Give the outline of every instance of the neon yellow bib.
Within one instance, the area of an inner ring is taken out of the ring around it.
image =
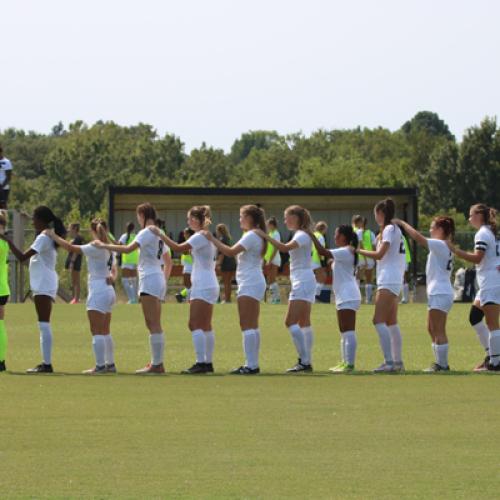
[[[188,265],[193,263],[192,255],[190,254],[182,254],[181,257],[181,264],[184,265]]]
[[[405,250],[405,259],[408,264],[412,262],[412,256],[411,258],[410,248],[406,237],[404,236],[403,235],[403,239]]]
[[[364,230],[362,234],[362,249],[372,251],[373,249],[371,234],[371,230]]]
[[[321,264],[322,259],[323,259],[319,254],[315,246],[313,244],[312,251],[312,260],[314,263]],[[321,239],[324,238],[323,234],[317,231],[313,233],[321,243]]]
[[[9,275],[7,262],[9,254],[9,246],[7,242],[3,240],[0,240],[0,296],[5,296],[10,295],[10,291],[8,279]]]
[[[128,254],[122,254],[122,264],[128,264],[137,265],[139,260],[139,249],[138,251],[137,249],[132,252]],[[131,232],[125,244],[127,245],[134,241],[136,234]]]
[[[271,243],[267,243],[266,253],[265,254],[264,258],[265,262],[270,262],[275,249],[275,248]],[[271,238],[276,239],[276,235],[279,234],[278,230],[275,230],[268,233],[268,234]]]

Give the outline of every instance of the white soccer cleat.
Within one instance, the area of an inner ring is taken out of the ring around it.
[[[396,371],[395,368],[394,363],[388,363],[384,362],[378,367],[373,370],[373,373],[393,373]]]

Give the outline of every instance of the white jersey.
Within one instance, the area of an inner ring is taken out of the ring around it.
[[[291,241],[295,241],[298,245],[298,247],[290,250],[290,274],[291,280],[296,280],[301,281],[305,279],[311,278],[315,279],[312,269],[311,253],[312,247],[312,241],[309,235],[301,230],[297,230]]]
[[[389,243],[389,247],[383,258],[378,261],[377,272],[377,285],[402,285],[406,265],[405,252],[405,247],[401,230],[398,226],[391,224],[384,228],[381,236],[378,240],[377,247],[379,247],[385,242]]]
[[[355,275],[355,255],[348,246],[335,249],[331,249],[334,261],[332,265],[333,279],[333,288],[335,295],[335,301],[337,305],[345,302],[354,301],[361,301],[361,296]]]
[[[58,276],[55,270],[57,257],[57,251],[54,241],[48,236],[44,234],[39,234],[33,243],[30,248],[37,252],[30,259],[29,265],[30,283],[31,290],[35,293],[42,292],[50,292],[57,291],[58,287]]]
[[[489,226],[483,225],[475,235],[474,241],[476,250],[480,250],[484,252],[484,256],[481,262],[476,265],[477,279],[480,290],[486,290],[500,287],[500,273],[499,269],[500,263],[500,241],[496,239]]]
[[[193,265],[191,277],[192,286],[201,289],[218,288],[219,286],[215,270],[215,262],[217,251],[215,245],[200,233],[196,233],[187,240],[192,249],[191,253],[193,257]]]
[[[261,237],[252,231],[247,231],[241,238],[237,244],[242,246],[246,250],[238,254],[237,259],[237,265],[236,278],[238,285],[259,285],[266,282],[262,270],[262,263],[263,259],[262,254],[263,248],[266,244]]]
[[[110,276],[113,265],[113,254],[107,250],[93,246],[92,244],[86,244],[79,247],[87,259],[88,275],[88,282],[99,281],[105,281]]]
[[[8,171],[12,171],[12,164],[9,159],[5,158],[0,159],[0,184],[1,184],[6,181],[5,180],[7,176],[6,172]],[[2,189],[6,190],[10,189],[10,185],[5,185]]]
[[[138,266],[137,266],[139,278],[154,274],[162,274],[163,255],[169,252],[169,248],[160,237],[155,235],[152,231],[147,228],[143,228],[137,235],[134,241],[138,244],[140,248]]]
[[[451,282],[451,276],[453,265],[453,258],[452,254],[444,240],[434,239],[427,239],[429,253],[427,259],[426,270],[427,296],[438,295],[453,295],[454,291]]]

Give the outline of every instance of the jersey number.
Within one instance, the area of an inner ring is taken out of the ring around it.
[[[399,251],[400,254],[404,254],[406,253],[405,250],[405,246],[403,241],[401,241]]]
[[[108,268],[111,272],[113,265],[113,255],[110,255],[110,256],[107,263]]]
[[[161,259],[163,252],[164,243],[161,239],[159,242],[159,246],[157,256],[158,259]]]
[[[447,269],[449,271],[451,271],[452,267],[452,259],[450,259],[447,264],[446,270]]]
[[[499,257],[500,257],[500,243],[497,243],[496,246],[496,256]]]

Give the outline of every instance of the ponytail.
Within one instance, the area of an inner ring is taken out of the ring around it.
[[[208,228],[212,223],[211,216],[212,218],[211,209],[209,205],[202,205],[200,206],[193,206],[188,212],[188,216],[195,218],[199,221],[203,229]]]
[[[260,207],[256,205],[245,205],[240,208],[242,214],[251,218],[253,222],[253,226],[255,229],[259,229],[265,233],[266,231],[266,225],[265,214],[264,210]],[[267,244],[266,240],[262,237],[263,246],[261,254],[263,256],[265,255],[267,248]]]
[[[471,207],[471,209],[473,212],[481,215],[483,219],[483,224],[489,226],[495,237],[495,240],[497,237],[497,222],[496,224],[497,211],[493,208],[489,207],[484,204],[476,204]]]
[[[338,233],[344,236],[348,244],[357,250],[359,242],[357,235],[355,231],[351,225],[340,225],[337,229]],[[358,255],[355,251],[354,256],[354,267],[356,267],[358,263]]]
[[[134,230],[135,226],[133,222],[131,221],[127,223],[126,228],[126,244],[128,244],[130,237],[131,234]]]
[[[63,223],[61,219],[54,215],[51,209],[45,206],[38,206],[34,211],[33,216],[37,219],[43,222],[48,228],[52,228],[59,237],[64,238],[67,233],[66,228]],[[54,242],[56,248],[59,246]]]
[[[104,243],[109,243],[108,233],[107,230],[107,226],[103,219],[99,218],[96,218],[91,221],[91,225],[90,226],[92,231],[94,231],[98,237],[98,239]]]
[[[387,198],[379,202],[375,206],[375,211],[384,213],[384,226],[387,226],[391,224],[391,220],[395,217],[395,211],[396,207],[394,202],[391,198]]]
[[[435,226],[441,228],[446,238],[448,238],[453,242],[455,235],[455,225],[454,221],[451,217],[445,216],[438,216],[434,218],[434,222]]]

